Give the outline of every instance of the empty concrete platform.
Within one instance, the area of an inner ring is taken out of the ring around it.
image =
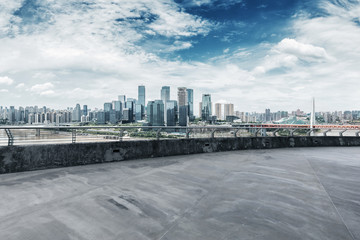
[[[360,147],[326,147],[322,148],[312,148],[253,150],[213,153],[148,159],[10,174],[0,175],[0,239],[53,240],[78,239],[82,240],[157,239],[179,240],[198,239],[214,240],[227,239],[326,239],[343,240],[360,239]]]

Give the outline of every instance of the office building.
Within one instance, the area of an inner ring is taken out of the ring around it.
[[[170,98],[170,86],[163,86],[161,90],[161,100],[162,100],[164,104],[164,108],[167,109],[166,106],[168,100],[169,102]],[[166,126],[167,124],[167,115],[166,117],[167,111],[165,111],[164,116],[164,120]]]
[[[271,114],[270,109],[265,109],[265,120],[264,118],[265,122],[267,122],[271,121]]]
[[[222,104],[220,103],[216,103],[215,106],[215,116],[216,116],[218,120],[222,120]]]
[[[119,95],[118,97],[118,101],[122,102],[123,105],[123,107],[126,101],[126,96],[124,95]]]
[[[138,100],[137,104],[140,104],[145,107],[145,86],[141,85],[139,86],[138,87]]]
[[[156,100],[154,101],[149,101],[147,107],[147,112],[148,122],[149,126],[164,126],[164,104],[162,100]]]
[[[179,117],[179,126],[187,126],[188,122],[188,108],[187,99],[188,101],[187,93],[187,89],[184,87],[179,87],[178,90],[178,99]]]
[[[76,104],[76,106],[73,111],[72,117],[72,121],[75,122],[80,122],[81,120],[81,111],[80,104]]]
[[[199,116],[201,119],[202,107],[202,102],[199,102]]]
[[[119,120],[118,121],[118,116],[117,112],[113,109],[111,111],[110,109],[109,116],[109,122],[112,124],[116,124]]]
[[[178,110],[177,101],[173,100],[168,100],[166,104],[166,111],[167,121],[166,119],[167,126],[176,126],[176,124],[178,120]]]
[[[139,121],[143,120],[144,112],[144,106],[141,104],[135,104],[135,121]]]
[[[87,105],[83,105],[82,115],[85,116],[89,115],[88,114],[88,106]],[[45,111],[46,113],[46,110]]]
[[[211,121],[212,112],[212,108],[211,95],[209,94],[203,94],[202,99],[201,117],[203,121]]]
[[[105,124],[106,120],[105,122],[105,112],[103,111],[98,111],[96,114],[97,125],[98,124]]]
[[[224,104],[224,118],[226,121],[227,117],[228,116],[234,116],[234,105],[230,103],[231,104]]]
[[[170,86],[163,86],[161,90],[161,100],[165,103],[170,100]]]
[[[116,117],[115,115],[117,121],[121,121],[122,119],[122,107],[123,105],[121,101],[112,101],[112,108],[115,112]]]
[[[128,123],[132,121],[132,110],[131,112],[128,108],[124,108],[123,111],[122,118],[122,122],[124,123]]]
[[[194,100],[193,89],[187,89],[187,96],[188,112],[189,120],[192,121],[195,119],[194,114],[194,109],[193,109],[194,107],[193,102]]]
[[[128,98],[126,102],[125,106],[129,112],[128,120],[126,121],[131,122],[135,121],[134,120],[135,108],[136,99],[130,98]]]
[[[108,102],[106,103],[104,103],[105,120],[105,123],[110,121],[110,112],[112,109],[112,103]]]

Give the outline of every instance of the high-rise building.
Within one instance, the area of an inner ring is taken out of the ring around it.
[[[88,106],[87,105],[83,105],[82,115],[85,116],[89,115],[88,114]]]
[[[134,117],[135,105],[136,100],[132,98],[128,98],[125,105],[129,112],[128,120],[129,122],[133,122]]]
[[[9,118],[8,118],[10,123],[13,124],[14,124],[16,120],[15,115],[15,108],[14,106],[10,106],[10,111]]]
[[[144,106],[141,104],[135,104],[135,121],[139,121],[143,120],[144,112]]]
[[[201,117],[203,121],[211,121],[212,112],[212,108],[211,95],[209,94],[203,94],[202,98],[202,102]]]
[[[176,126],[176,125],[178,118],[178,110],[177,101],[173,100],[168,100],[166,104],[166,109],[167,115],[166,113],[167,119],[167,126]]]
[[[178,99],[179,117],[179,126],[187,126],[188,122],[188,106],[187,99],[188,101],[187,93],[187,89],[184,87],[179,87],[178,90]]]
[[[201,117],[202,111],[202,102],[199,102],[199,117]]]
[[[224,118],[225,120],[227,116],[234,116],[234,105],[230,103],[231,104],[224,104]]]
[[[222,104],[220,103],[216,103],[215,106],[215,114],[218,120],[221,120],[222,118],[222,114],[221,116],[222,112]]]
[[[265,122],[267,122],[271,121],[271,114],[270,109],[265,109]]]
[[[104,103],[105,120],[105,122],[109,122],[110,120],[110,113],[112,109],[112,103],[108,102],[106,103]]]
[[[112,109],[116,111],[122,111],[122,107],[123,105],[121,101],[112,101]]]
[[[156,100],[154,101],[149,101],[147,107],[147,112],[148,122],[150,126],[164,126],[164,104],[162,100]]]
[[[73,111],[72,117],[72,121],[75,122],[80,122],[81,120],[81,111],[80,104],[76,104],[76,106]]]
[[[123,105],[123,107],[126,101],[126,96],[124,95],[119,95],[118,97],[118,101],[122,102]]]
[[[115,115],[116,121],[121,121],[122,117],[122,107],[123,105],[121,101],[112,101],[112,108],[115,112]]]
[[[110,109],[109,116],[109,122],[112,124],[116,124],[119,120],[118,121],[118,116],[117,112],[113,109],[111,111]]]
[[[138,100],[137,104],[140,104],[145,107],[145,86],[141,85],[139,86],[138,87]]]
[[[193,97],[194,99],[193,93],[193,89],[187,89],[187,96],[188,108],[188,112],[189,120],[192,121],[196,118],[194,118],[194,114]]]
[[[168,103],[166,102],[170,100],[170,86],[163,86],[161,90],[161,100],[162,100],[164,104],[164,108],[167,109],[166,104]],[[167,111],[165,111],[164,116],[164,120],[166,126],[167,124]]]
[[[161,100],[165,103],[170,100],[170,86],[163,86],[161,90]]]
[[[103,111],[98,111],[95,116],[96,116],[97,122],[99,124],[105,124],[106,120],[105,122],[105,112]]]
[[[122,117],[122,122],[125,123],[131,122],[133,120],[129,120],[132,119],[132,110],[131,112],[128,108],[124,108],[123,110]],[[131,115],[131,118],[130,117]]]

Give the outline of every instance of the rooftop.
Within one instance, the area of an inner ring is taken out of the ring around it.
[[[360,147],[324,147],[320,148],[305,148],[238,151],[147,159],[56,169],[0,175],[0,239],[54,240],[67,239],[127,239],[169,239],[173,240],[196,239],[216,240],[247,239],[328,239],[341,240],[360,239]]]

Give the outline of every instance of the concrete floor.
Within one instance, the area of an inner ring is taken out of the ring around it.
[[[306,148],[239,151],[138,160],[4,175],[0,175],[0,239],[53,240],[77,239],[92,240],[123,239],[130,240],[155,239],[180,240],[203,239],[207,240],[234,239],[318,239],[332,239],[337,240],[360,239],[360,147],[335,147],[330,148]]]

